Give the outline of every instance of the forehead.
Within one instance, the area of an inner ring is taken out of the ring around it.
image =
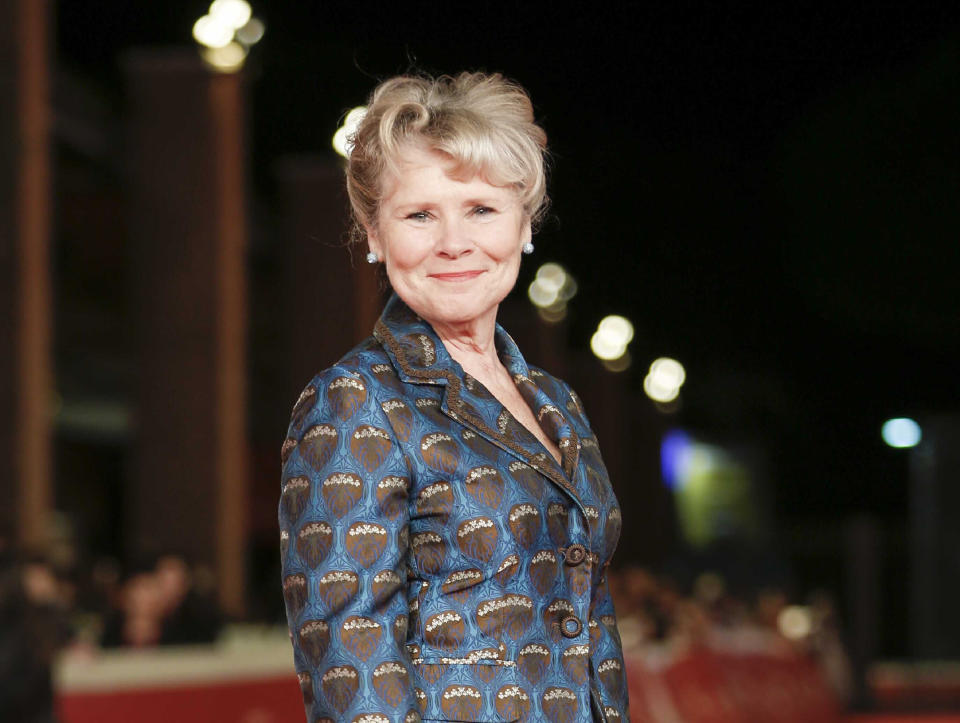
[[[493,185],[485,178],[483,173],[474,171],[448,154],[421,144],[410,143],[403,146],[391,164],[384,170],[381,182],[381,202],[412,200],[416,197],[439,191],[500,196],[517,196],[514,186]]]

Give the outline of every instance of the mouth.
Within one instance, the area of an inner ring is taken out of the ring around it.
[[[429,274],[428,276],[439,281],[448,282],[461,282],[473,279],[484,273],[484,270],[468,270],[468,271],[445,273],[441,273]]]

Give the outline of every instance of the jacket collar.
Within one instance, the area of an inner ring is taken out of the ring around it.
[[[465,376],[463,369],[450,355],[430,324],[415,313],[394,293],[390,298],[374,329],[374,335],[384,347],[404,381],[416,383],[435,383],[444,384],[448,382],[448,372],[461,378]],[[515,342],[498,323],[495,328],[495,345],[501,361],[513,377],[530,378],[530,370]],[[388,343],[391,338],[397,343]]]
[[[441,385],[445,387],[441,408],[444,414],[516,456],[519,460],[545,475],[584,506],[571,481],[574,477],[579,457],[580,441],[565,417],[562,403],[552,399],[537,382],[516,344],[498,323],[495,332],[495,344],[500,359],[513,378],[525,400],[562,453],[562,468],[529,431],[517,422],[484,387],[466,373],[450,355],[430,324],[414,313],[397,295],[393,293],[374,329],[374,336],[382,345],[401,379],[408,383]],[[497,412],[495,421],[480,409],[492,407]]]

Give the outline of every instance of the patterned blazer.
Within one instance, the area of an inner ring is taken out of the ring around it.
[[[562,465],[491,394],[452,359],[431,327],[394,295],[376,325],[374,335],[311,381],[296,403],[282,453],[283,473],[279,510],[284,595],[295,661],[309,720],[372,723],[429,720],[470,721],[627,721],[627,695],[621,646],[605,573],[620,534],[621,513],[579,398],[565,383],[527,365],[512,339],[497,325],[496,351],[544,429],[562,451]]]

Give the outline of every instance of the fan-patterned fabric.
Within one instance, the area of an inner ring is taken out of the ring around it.
[[[296,403],[282,452],[283,472],[279,513],[284,595],[296,666],[309,720],[372,723],[429,720],[464,721],[627,721],[627,694],[620,640],[604,574],[620,534],[621,513],[579,398],[564,382],[526,364],[510,336],[497,326],[497,352],[544,430],[562,451],[561,465],[491,394],[452,359],[431,327],[394,295],[370,338],[312,380]]]

